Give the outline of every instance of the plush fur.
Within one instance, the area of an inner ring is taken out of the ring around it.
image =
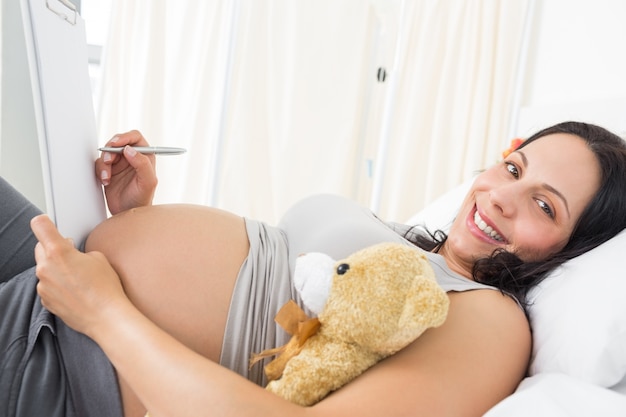
[[[441,325],[446,318],[449,302],[447,295],[436,282],[433,271],[425,255],[418,250],[401,244],[385,243],[369,247],[335,263],[328,298],[318,318],[321,325],[318,332],[307,340],[299,353],[288,361],[281,377],[269,383],[267,389],[295,403],[306,406],[312,405],[353,379],[377,362],[407,346],[427,329]]]

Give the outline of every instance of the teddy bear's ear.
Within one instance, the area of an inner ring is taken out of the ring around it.
[[[406,296],[406,302],[402,313],[398,322],[398,332],[387,342],[387,349],[389,353],[393,353],[409,344],[430,327],[436,327],[444,323],[448,310],[449,300],[447,295],[439,285],[432,279],[418,275]]]

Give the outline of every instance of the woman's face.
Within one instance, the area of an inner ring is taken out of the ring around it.
[[[582,139],[572,135],[559,133],[543,137],[512,153],[505,160],[480,174],[467,195],[451,228],[448,239],[440,251],[453,271],[469,277],[475,260],[492,254],[495,249],[502,248],[515,254],[525,261],[541,260],[561,250],[566,244],[579,217],[598,189],[600,182],[600,169],[594,154]]]

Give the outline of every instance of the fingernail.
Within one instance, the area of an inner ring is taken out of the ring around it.
[[[119,136],[115,135],[110,141],[111,143],[115,143],[119,140]]]
[[[102,158],[104,162],[110,162],[112,160],[112,156],[111,153],[107,152],[104,152]]]
[[[124,150],[127,156],[134,157],[137,153],[137,151],[132,147],[127,145]]]
[[[108,184],[109,176],[107,171],[106,170],[102,170],[100,174],[101,180],[104,185],[106,185]]]

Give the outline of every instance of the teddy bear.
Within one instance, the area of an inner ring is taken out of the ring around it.
[[[429,328],[441,325],[447,316],[449,301],[446,293],[436,282],[433,271],[425,255],[419,249],[398,243],[381,243],[361,250],[338,262],[320,253],[302,255],[297,259],[294,275],[294,284],[303,302],[318,317],[310,318],[291,301],[281,310],[275,319],[293,336],[287,345],[269,351],[271,355],[280,354],[264,368],[269,381],[266,389],[294,403],[305,406],[311,406],[355,378],[377,362],[395,353],[409,344]],[[256,357],[253,362],[268,355]]]

